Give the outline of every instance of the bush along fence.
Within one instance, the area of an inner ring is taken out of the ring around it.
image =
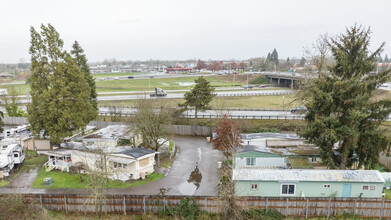
[[[384,218],[384,219],[391,218],[391,200],[364,198],[313,198],[292,197],[288,198],[284,197],[242,197],[238,200],[244,209],[264,209],[268,210],[273,209],[288,217],[298,217],[302,218],[321,217],[328,217],[342,215],[347,213],[357,217]],[[63,211],[67,213],[73,212],[82,213],[94,213],[98,210],[102,210],[102,213],[107,215],[113,213],[126,215],[133,214],[141,214],[156,213],[169,207],[177,207],[186,196],[165,196],[151,195],[147,196],[137,195],[105,195],[103,200],[96,201],[95,197],[86,195],[61,194],[23,194],[24,202],[35,202],[52,211]],[[222,201],[218,197],[208,196],[192,196],[194,203],[203,211],[210,213],[222,213]],[[101,204],[100,209],[96,204]]]

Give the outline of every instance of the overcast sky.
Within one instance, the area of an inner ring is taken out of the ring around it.
[[[322,1],[310,0],[196,0],[55,0],[3,0],[0,9],[0,63],[16,63],[22,58],[29,62],[28,50],[30,38],[29,31],[30,25],[38,29],[41,23],[51,23],[57,30],[65,42],[65,49],[69,50],[72,43],[77,40],[85,50],[89,61],[101,61],[113,58],[120,60],[136,60],[157,59],[166,60],[199,58],[204,59],[244,59],[265,56],[276,47],[280,57],[301,57],[303,53],[303,46],[308,46],[322,33],[337,34],[344,31],[345,27],[356,23],[372,27],[372,48],[386,42],[385,54],[391,55],[390,0],[327,0]]]

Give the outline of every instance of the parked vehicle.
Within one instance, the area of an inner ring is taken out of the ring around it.
[[[291,113],[306,113],[307,112],[307,108],[303,106],[298,106],[300,107],[293,108],[291,109]]]
[[[166,96],[167,96],[167,94],[163,89],[159,88],[158,89],[156,86],[155,91],[154,93],[150,94],[150,97]]]
[[[0,153],[0,171],[3,177],[4,176],[9,176],[10,171],[14,168],[15,165],[19,165],[23,162],[25,158],[23,150],[20,144],[10,144],[8,145],[4,145],[1,150]]]

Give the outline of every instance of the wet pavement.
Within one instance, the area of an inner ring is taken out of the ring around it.
[[[212,144],[206,142],[206,138],[202,137],[191,137],[177,136],[173,138],[179,149],[179,153],[168,174],[165,178],[144,185],[123,189],[110,189],[106,190],[106,194],[156,195],[162,192],[167,195],[205,195],[212,196],[218,194],[218,190],[217,185],[220,177],[218,171],[217,162],[223,160],[223,156],[221,152],[212,149]],[[22,183],[21,187],[15,188],[0,188],[0,193],[13,193],[52,194],[88,194],[91,192],[86,189],[37,189],[27,188]],[[24,182],[26,180],[21,179],[20,182]]]
[[[13,180],[7,187],[10,188],[30,188],[32,184],[37,176],[38,174],[39,168],[38,166],[29,170],[29,166]]]
[[[182,137],[178,136],[173,138],[179,149],[179,153],[170,170],[166,177],[158,181],[150,183],[146,185],[135,187],[128,189],[130,194],[144,194],[148,195],[159,194],[161,188],[165,188],[168,190],[165,194],[170,195],[217,195],[218,193],[217,185],[220,178],[217,167],[217,162],[223,160],[223,155],[218,151],[212,149],[212,144],[206,142],[206,138],[192,137]],[[124,189],[110,189],[110,192],[115,191],[121,191]]]

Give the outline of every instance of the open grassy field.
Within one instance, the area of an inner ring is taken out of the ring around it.
[[[250,96],[228,97],[215,97],[211,103],[211,107],[218,107],[222,108],[224,107],[247,108],[289,108],[294,107],[299,105],[299,103],[294,101],[296,96],[292,95],[287,95],[283,96],[277,95],[279,96]],[[153,99],[147,100],[154,103],[154,105],[158,106],[177,107],[179,103],[183,103],[185,99],[168,99],[163,98],[159,99]],[[113,105],[132,106],[136,106],[138,101],[136,100],[125,100],[123,101],[102,101],[98,103],[101,105]]]
[[[194,87],[194,80],[199,77],[180,77],[176,78],[163,78],[141,79],[120,80],[102,81],[96,81],[97,92],[115,92],[138,91],[144,91],[149,90],[149,88],[159,87],[166,90],[174,90],[189,89]],[[212,86],[217,87],[229,87],[234,85],[233,75],[229,76],[205,76],[206,79],[210,81]],[[0,85],[0,88],[4,88],[8,89],[13,87],[19,95],[25,95],[27,90],[31,86],[28,84],[19,84],[17,85]],[[246,75],[235,75],[235,85],[240,86],[245,85],[247,81]],[[254,75],[249,75],[249,82],[260,76]]]
[[[87,174],[82,174],[82,183],[80,180],[80,174],[72,174],[65,172],[58,171],[54,171],[46,172],[44,167],[42,166],[39,171],[38,175],[32,185],[32,188],[87,188],[92,184]],[[131,181],[125,182],[113,180],[109,180],[108,183],[109,188],[126,188],[145,184],[154,181],[158,180],[164,177],[164,174],[156,173],[152,173],[149,177],[144,180]],[[45,186],[43,180],[47,177],[52,177],[54,181],[54,184],[50,186]]]
[[[143,72],[128,72],[126,73],[106,73],[96,74],[92,74],[94,78],[113,77],[124,76],[131,76],[145,74],[147,73]]]

